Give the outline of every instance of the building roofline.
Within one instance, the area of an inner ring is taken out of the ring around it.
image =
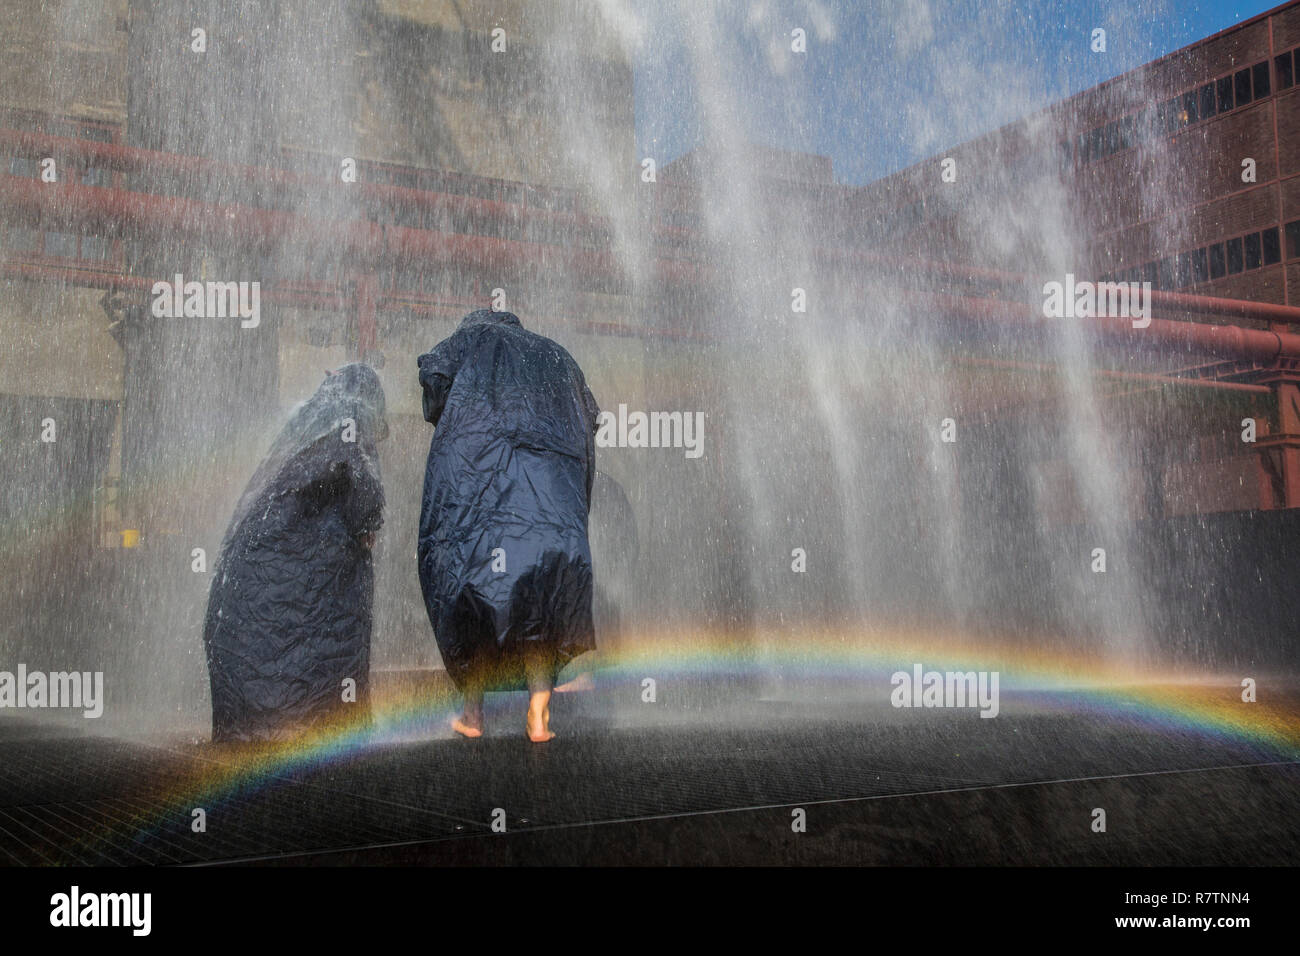
[[[933,154],[878,178],[851,188],[856,192],[864,192],[874,186],[881,186],[896,180],[903,180],[908,173],[945,152],[1004,135],[1009,130],[1025,126],[1037,117],[1066,111],[1083,98],[1094,95],[1156,66],[1182,56],[1195,49],[1300,5],[1300,0],[1286,0],[1281,4],[1241,22],[1232,25],[1150,61],[1143,63],[1115,76],[1037,109],[963,141],[951,144]]]
[[[1180,57],[1195,49],[1274,16],[1290,8],[1300,5],[1300,0],[1287,0],[1279,5],[1254,16],[1244,21],[1232,25],[1161,56],[1134,67],[1124,72],[1048,105],[1037,113],[1063,107],[1080,98],[1106,89],[1139,73]]]

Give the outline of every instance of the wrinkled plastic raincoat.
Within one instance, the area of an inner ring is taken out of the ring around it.
[[[368,686],[373,599],[372,535],[382,524],[383,495],[375,443],[387,435],[384,394],[376,373],[366,365],[350,364],[327,376],[311,399],[297,407],[243,493],[224,538],[209,597],[204,636],[212,693],[214,741],[251,741],[289,738],[324,720],[340,717],[369,719]]]
[[[459,688],[473,669],[482,668],[489,690],[523,689],[525,649],[539,650],[553,665],[553,677],[570,659],[595,648],[592,615],[593,576],[587,526],[595,467],[594,431],[599,410],[576,362],[565,349],[549,339],[524,329],[513,313],[482,310],[467,315],[454,334],[418,359],[425,419],[436,426],[428,457],[418,547],[419,576],[429,617],[446,669]]]

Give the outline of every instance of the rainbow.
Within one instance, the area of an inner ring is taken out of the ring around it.
[[[680,680],[747,677],[766,694],[828,693],[876,707],[888,700],[890,674],[919,662],[936,670],[999,670],[1004,712],[1028,707],[1125,721],[1159,732],[1194,734],[1209,743],[1246,744],[1264,762],[1300,762],[1300,699],[1286,694],[1287,682],[1259,678],[1259,702],[1242,701],[1241,677],[1155,671],[1053,650],[1045,642],[1031,648],[977,642],[968,637],[917,633],[859,633],[826,629],[793,633],[767,632],[743,641],[696,633],[643,635],[616,648],[605,648],[588,665],[598,688],[626,687],[628,695],[639,694],[642,679],[652,676],[661,688]],[[372,720],[341,724],[310,733],[288,744],[213,750],[203,755],[201,766],[126,823],[137,841],[146,841],[166,824],[187,819],[193,806],[211,810],[235,795],[277,786],[292,772],[341,763],[372,748],[452,736],[446,726],[459,702],[452,690],[423,688],[373,696]],[[121,825],[103,838],[122,839]]]

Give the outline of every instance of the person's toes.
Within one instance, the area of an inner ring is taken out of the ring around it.
[[[475,727],[458,718],[454,718],[451,723],[452,729],[463,736],[471,739],[482,737],[482,732],[481,728]]]
[[[554,738],[555,734],[549,728],[549,721],[546,714],[538,721],[530,711],[526,718],[526,733],[531,741],[541,743]]]

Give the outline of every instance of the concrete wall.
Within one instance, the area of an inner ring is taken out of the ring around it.
[[[60,0],[38,3],[27,0],[0,0],[0,22],[3,26],[3,54],[0,58],[0,105],[96,119],[122,122],[126,109],[126,57],[128,0]]]

